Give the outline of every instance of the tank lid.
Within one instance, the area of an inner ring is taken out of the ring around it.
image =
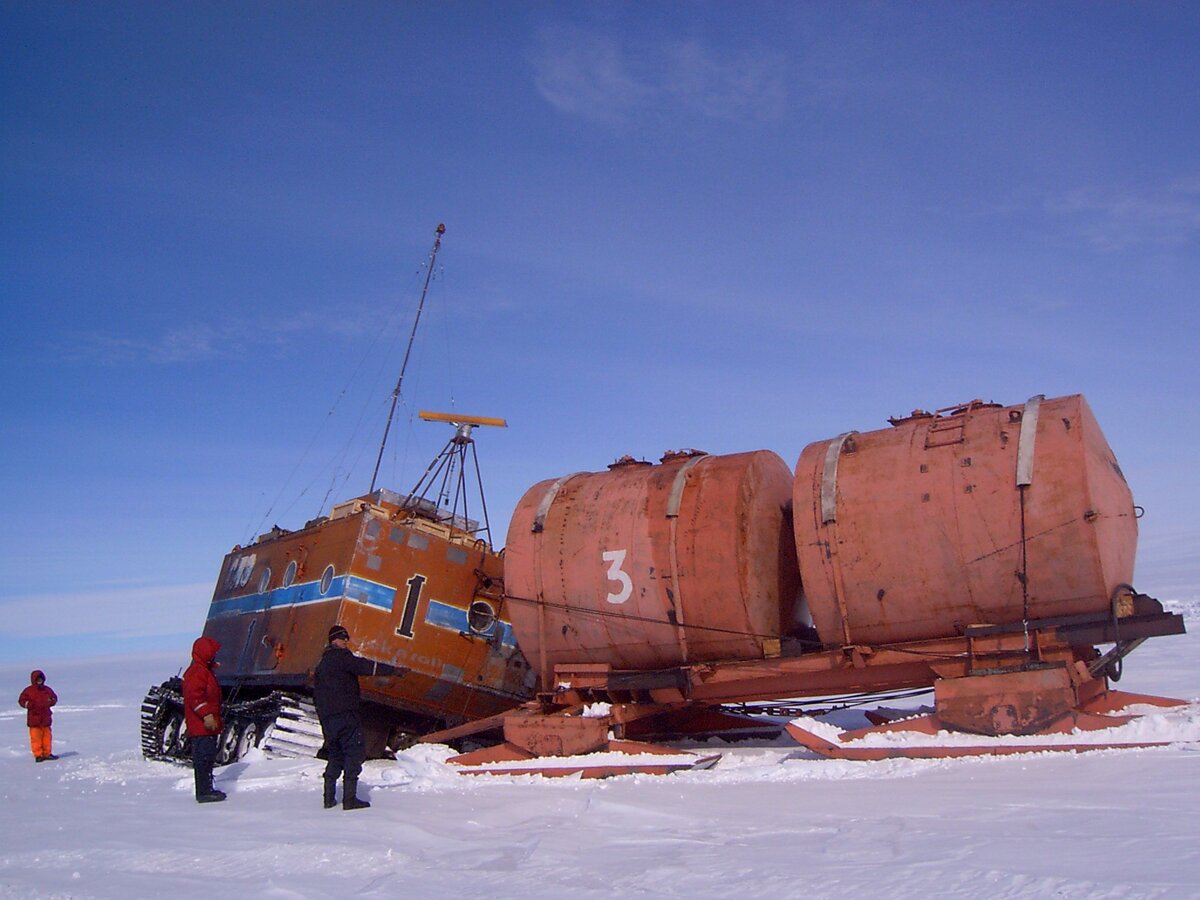
[[[914,420],[933,418],[933,413],[922,409],[915,409],[906,416],[892,416],[887,419],[888,423],[893,426],[898,426]]]
[[[699,456],[705,456],[709,455],[706,451],[702,451],[690,448],[684,448],[677,450],[666,450],[660,460],[661,463],[665,463],[692,458]]]
[[[612,463],[608,465],[608,469],[612,470],[617,468],[631,466],[647,466],[654,465],[650,462],[645,460],[638,460],[630,455],[626,454],[616,460]]]

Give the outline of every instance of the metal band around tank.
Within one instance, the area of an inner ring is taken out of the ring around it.
[[[827,524],[836,520],[836,506],[837,472],[838,460],[843,446],[848,439],[857,432],[851,431],[842,434],[830,442],[827,448],[822,474],[821,489],[821,504],[822,524]]]
[[[542,498],[534,518],[531,529],[532,534],[543,532],[545,520],[549,510],[562,486],[570,479],[585,473],[576,472],[561,477],[552,484]]]
[[[550,683],[550,672],[547,651],[548,638],[543,576],[543,540],[537,539],[534,548],[534,586],[538,617],[538,671],[544,685]],[[531,533],[538,534],[544,532],[544,523],[550,508],[563,485],[572,478],[583,473],[575,472],[558,478],[543,495],[531,527]]]
[[[1035,442],[1041,403],[1044,399],[1044,395],[1039,395],[1032,396],[1026,403],[1023,411],[1018,443],[1017,458],[1016,483],[1019,488],[1032,484]]]
[[[708,453],[690,459],[681,466],[675,477],[668,500],[666,511],[666,517],[673,518],[678,516],[687,474],[691,468],[701,461],[708,458]]]
[[[691,458],[681,466],[674,479],[666,508],[666,516],[670,521],[669,550],[671,588],[670,593],[670,601],[675,614],[675,622],[682,660],[686,664],[689,659],[688,638],[680,583],[677,544],[678,516],[688,472],[698,463],[708,458],[708,453]]]

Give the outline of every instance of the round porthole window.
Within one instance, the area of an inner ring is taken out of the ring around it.
[[[324,569],[320,583],[320,591],[321,595],[325,595],[330,589],[334,575],[334,566],[331,564]]]
[[[265,593],[268,589],[271,577],[271,570],[269,566],[265,566],[260,575],[257,588],[258,593]]]
[[[489,634],[494,627],[496,620],[495,611],[491,604],[483,600],[476,600],[471,604],[468,614],[468,624],[472,633],[483,635]]]
[[[282,582],[283,587],[290,587],[294,581],[297,573],[298,566],[296,561],[292,560],[288,565],[285,571]]]

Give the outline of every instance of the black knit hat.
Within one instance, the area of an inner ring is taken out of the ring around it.
[[[328,633],[328,641],[331,643],[336,640],[349,640],[350,636],[346,628],[340,625],[336,625],[331,627]]]

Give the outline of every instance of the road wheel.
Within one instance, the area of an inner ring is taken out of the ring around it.
[[[227,723],[222,733],[218,738],[218,743],[215,761],[217,765],[224,765],[234,761],[238,758],[238,754],[240,740],[239,729],[236,723]]]
[[[179,712],[171,712],[168,717],[164,727],[160,741],[161,752],[166,756],[179,758],[184,756],[184,744],[186,735],[183,714]]]
[[[257,746],[259,738],[259,728],[256,722],[251,721],[247,723],[241,732],[236,749],[236,758],[241,759],[252,749]]]

